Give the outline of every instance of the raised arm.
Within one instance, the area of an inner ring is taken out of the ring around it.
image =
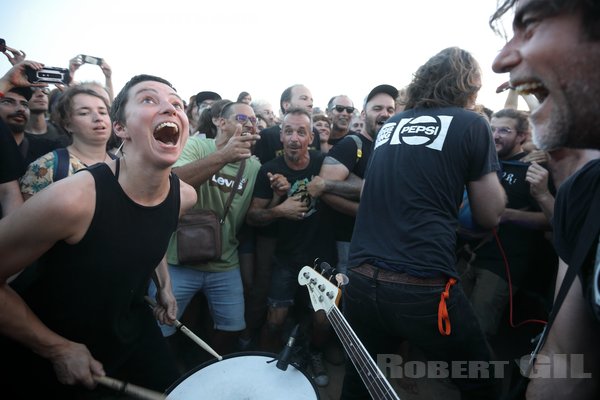
[[[540,207],[549,222],[553,219],[555,199],[548,189],[549,174],[548,170],[535,162],[533,162],[529,167],[526,176],[526,180],[530,185],[530,192]]]
[[[173,171],[185,182],[195,187],[199,186],[208,180],[226,164],[236,162],[250,157],[251,153],[250,149],[252,142],[260,139],[260,135],[251,135],[241,136],[235,135],[221,148],[207,156],[184,165],[173,168]]]
[[[107,92],[108,92],[110,99],[111,103],[114,99],[114,90],[112,80],[112,70],[109,64],[103,59],[102,59],[101,63],[99,66],[101,69],[105,77],[105,87]]]
[[[25,60],[26,56],[26,54],[24,51],[15,49],[8,46],[6,46],[6,51],[2,52],[7,58],[11,64],[13,66]]]

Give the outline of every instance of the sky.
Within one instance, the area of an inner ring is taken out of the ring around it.
[[[224,98],[235,100],[241,91],[248,91],[254,99],[266,99],[278,111],[280,94],[286,87],[300,83],[311,89],[315,106],[324,108],[331,96],[345,94],[352,99],[356,107],[361,108],[365,97],[373,87],[386,82],[400,88],[409,83],[414,72],[432,56],[447,47],[458,46],[472,53],[481,65],[483,85],[477,101],[494,110],[502,109],[507,94],[495,94],[495,88],[508,79],[508,74],[494,74],[490,65],[506,41],[491,30],[487,22],[496,8],[496,0],[416,0],[411,2],[399,0],[305,0],[301,2],[284,0],[215,0],[211,1],[137,0],[2,0],[0,7],[3,21],[0,27],[0,37],[5,39],[8,46],[25,51],[28,59],[41,62],[48,66],[68,68],[68,61],[79,53],[104,58],[113,70],[113,83],[116,93],[133,76],[142,73],[157,75],[170,81],[184,100],[202,90],[216,91]],[[75,73],[75,81],[97,80],[103,82],[104,76],[98,66],[85,64]],[[0,54],[0,74],[4,74],[12,65]]]

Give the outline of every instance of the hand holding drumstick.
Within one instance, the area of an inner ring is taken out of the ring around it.
[[[224,358],[214,350],[206,343],[191,331],[177,319],[175,319],[174,324],[175,328],[180,331],[187,336],[197,344],[205,350],[216,357],[219,361]],[[153,308],[156,307],[156,304],[150,297],[146,296],[145,297],[146,302]]]

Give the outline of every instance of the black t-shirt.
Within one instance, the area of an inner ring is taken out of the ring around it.
[[[327,156],[336,160],[342,164],[351,172],[361,178],[364,178],[368,162],[371,156],[374,142],[365,137],[365,136],[352,132],[339,140],[330,150]],[[350,242],[352,234],[354,228],[355,218],[346,214],[339,212],[328,206],[329,209],[332,214],[332,219],[334,226],[336,240]],[[361,142],[360,151],[357,143],[356,138]]]
[[[461,108],[449,107],[429,109],[413,109],[397,114],[388,120],[378,133],[367,171],[349,254],[349,268],[366,262],[383,268],[410,273],[415,276],[457,276],[455,268],[455,253],[457,218],[465,184],[479,179],[486,174],[500,169],[489,125],[481,115]]]
[[[0,183],[10,182],[19,178],[24,174],[26,169],[25,167],[24,160],[15,141],[11,131],[2,119],[0,119]]]
[[[256,142],[252,153],[257,156],[261,162],[263,164],[279,156],[283,155],[283,145],[280,139],[281,125],[277,125],[264,129],[260,131],[261,139]],[[320,150],[320,143],[319,134],[317,130],[313,127],[313,140],[308,150]]]
[[[589,239],[582,237],[582,227],[588,222],[590,207],[598,208],[600,204],[591,204],[595,194],[600,188],[600,160],[594,160],[589,162],[575,174],[565,181],[560,188],[556,198],[553,222],[555,248],[560,258],[570,265],[572,261],[574,252],[579,241]],[[600,261],[599,240],[598,233],[592,241],[592,245],[588,250],[588,255],[580,273],[585,298],[596,320],[600,323]],[[591,222],[591,226],[596,228],[596,233],[600,223],[600,219]]]
[[[476,251],[477,257],[474,262],[475,266],[488,269],[506,280],[506,268],[503,255],[506,255],[511,275],[511,280],[514,285],[520,286],[529,268],[532,257],[532,252],[537,251],[533,243],[538,243],[544,232],[540,230],[533,229],[510,223],[500,224],[497,230],[499,245],[494,238],[488,242]],[[521,153],[501,162],[502,170],[500,181],[507,195],[508,202],[506,208],[527,211],[541,211],[537,202],[531,195],[529,184],[526,180],[526,174],[530,163],[518,161],[527,154]]]
[[[258,173],[253,193],[253,197],[264,199],[271,199],[273,194],[267,172],[282,174],[286,177],[291,186],[286,196],[301,196],[304,202],[309,206],[309,210],[306,214],[305,218],[299,221],[282,218],[275,221],[270,225],[275,224],[277,242],[276,246],[275,255],[280,262],[285,261],[298,265],[311,265],[316,258],[322,258],[331,262],[335,259],[335,246],[333,232],[328,213],[323,212],[322,203],[308,195],[307,186],[311,179],[319,174],[324,155],[317,151],[310,151],[310,164],[303,170],[293,170],[288,167],[282,155],[262,165]]]
[[[72,137],[63,129],[57,126],[53,122],[49,121],[46,121],[47,125],[47,131],[42,134],[34,134],[26,131],[26,134],[30,135],[34,135],[41,138],[54,142],[58,143],[59,148],[66,147],[72,144]]]

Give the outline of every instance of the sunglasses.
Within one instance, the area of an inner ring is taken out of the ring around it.
[[[354,112],[355,108],[350,106],[335,105],[332,109],[332,110],[334,109],[338,112],[340,113],[344,111],[345,110],[348,114],[352,114]]]
[[[236,121],[237,121],[243,124],[247,123],[249,121],[253,124],[251,125],[256,125],[257,121],[257,118],[255,117],[249,116],[242,114],[236,114],[235,117]]]

